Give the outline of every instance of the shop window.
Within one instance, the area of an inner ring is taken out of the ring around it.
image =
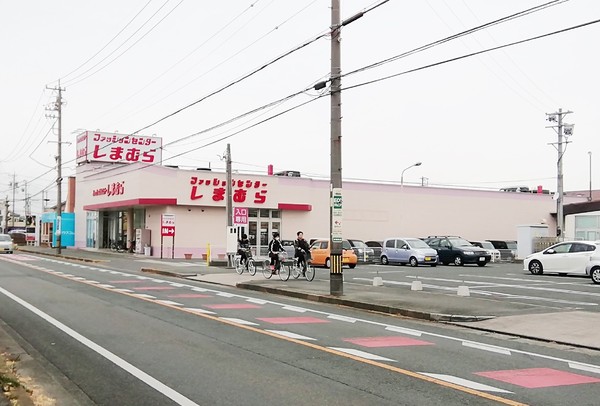
[[[576,216],[575,219],[575,225],[577,229],[597,229],[598,227],[598,216]]]
[[[250,208],[248,212],[248,216],[251,218],[255,218],[259,216],[258,215],[259,210],[255,208]]]
[[[270,210],[266,209],[260,209],[260,217],[263,218],[267,218],[271,217],[269,215]]]

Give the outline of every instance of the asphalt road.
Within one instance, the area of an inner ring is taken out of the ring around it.
[[[231,288],[139,273],[139,264],[130,262],[87,265],[31,255],[0,256],[0,317],[12,334],[65,376],[92,405],[230,405],[234,404],[255,405],[283,404],[292,405],[486,405],[491,404],[596,405],[600,396],[600,354],[593,351],[513,339],[446,325],[434,324]],[[477,282],[478,275],[513,278],[495,267],[454,269],[449,267],[417,268],[420,277],[433,277],[432,286],[451,286],[457,278]],[[366,266],[345,275],[346,283],[368,283],[374,272],[386,272],[385,280],[409,283],[413,268]],[[500,282],[487,282],[482,291],[496,291]],[[548,284],[534,280],[529,285]],[[515,278],[526,277],[521,271]]]

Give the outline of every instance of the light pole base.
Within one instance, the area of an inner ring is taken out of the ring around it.
[[[343,274],[341,273],[330,273],[330,294],[334,296],[342,296],[343,294]]]

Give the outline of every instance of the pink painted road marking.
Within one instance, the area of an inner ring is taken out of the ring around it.
[[[215,304],[211,305],[205,305],[205,307],[212,309],[252,309],[261,308],[261,306],[253,304]]]
[[[137,291],[156,291],[171,290],[176,289],[175,287],[163,286],[150,286],[148,287],[134,287],[133,289]]]
[[[188,293],[184,293],[182,294],[168,295],[169,298],[204,298],[213,297],[213,296],[205,294]]]
[[[113,281],[109,281],[109,283],[114,284],[127,284],[140,283],[143,281],[139,280],[117,280]]]
[[[433,343],[429,342],[406,337],[396,336],[385,336],[381,337],[374,337],[354,338],[344,339],[343,341],[352,343],[366,347],[374,348],[383,347],[417,346],[430,345],[434,345]]]
[[[321,323],[329,323],[329,321],[312,317],[277,317],[275,318],[257,318],[259,320],[275,324],[300,324]]]
[[[526,388],[539,388],[561,386],[589,383],[599,383],[600,379],[590,377],[557,370],[549,368],[530,368],[532,369],[494,371],[480,372],[474,374],[509,383]]]

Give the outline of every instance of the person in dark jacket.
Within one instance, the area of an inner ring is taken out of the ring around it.
[[[247,252],[250,247],[249,241],[247,235],[244,233],[238,241],[238,253],[240,256],[240,260],[241,264],[245,264],[247,262],[248,258]]]
[[[308,242],[304,239],[302,231],[297,231],[297,238],[294,242],[295,252],[295,257],[298,258],[298,264],[302,266],[303,275],[306,270],[307,264],[307,260],[310,259],[310,248]]]
[[[274,274],[280,269],[280,264],[279,253],[284,252],[284,250],[280,240],[279,232],[273,232],[273,238],[269,244],[269,256],[271,260],[271,264],[273,267],[273,272]]]

